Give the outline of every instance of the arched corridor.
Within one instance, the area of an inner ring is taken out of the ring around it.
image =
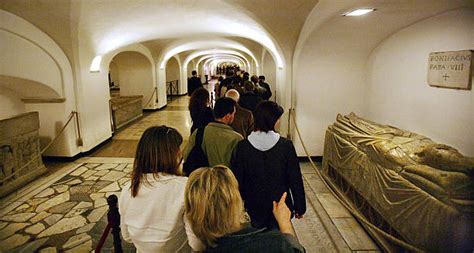
[[[298,239],[308,252],[375,252],[417,248],[433,252],[433,235],[425,231],[419,235],[414,232],[419,224],[408,225],[398,221],[415,214],[426,217],[430,230],[454,235],[439,243],[447,246],[446,251],[454,251],[465,246],[455,240],[464,240],[474,222],[472,211],[474,148],[474,94],[472,90],[474,37],[474,3],[469,0],[391,0],[345,1],[322,0],[282,1],[269,0],[118,1],[27,1],[3,0],[0,4],[0,202],[0,251],[53,252],[60,251],[89,252],[97,245],[107,220],[106,196],[117,194],[129,178],[138,141],[148,126],[166,125],[176,128],[184,137],[183,149],[189,139],[192,122],[189,110],[188,82],[194,69],[214,101],[217,78],[225,75],[224,67],[239,66],[239,75],[263,76],[273,94],[269,99],[284,108],[278,133],[294,143],[302,170],[308,209],[303,219],[292,219]],[[339,194],[353,205],[362,207],[375,225],[403,242],[393,242],[350,213],[337,198]],[[468,217],[467,228],[448,228],[442,217]],[[437,202],[431,214],[398,208],[405,205],[431,207],[420,199]],[[421,191],[420,195],[390,195],[392,190],[405,187],[412,193]],[[345,15],[360,8],[368,8],[372,11],[362,16]],[[320,173],[339,191],[337,195],[321,180]],[[452,60],[433,62],[438,53]],[[385,146],[378,146],[380,140],[387,141],[388,135],[395,138]],[[317,168],[312,167],[307,157],[317,159]],[[112,248],[110,237],[105,244],[106,251]],[[133,244],[124,244],[127,251],[133,251]],[[378,124],[392,128],[377,131]],[[368,161],[378,163],[368,169]],[[356,131],[358,135],[350,137],[350,131]]]

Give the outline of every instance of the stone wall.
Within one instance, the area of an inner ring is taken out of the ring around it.
[[[42,161],[41,156],[39,142],[39,116],[38,112],[29,112],[5,119],[0,120],[0,197],[3,197],[14,191],[43,174],[48,172]]]

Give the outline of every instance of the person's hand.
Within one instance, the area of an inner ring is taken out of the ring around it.
[[[273,201],[273,213],[282,233],[287,233],[292,234],[293,232],[292,226],[290,221],[291,217],[291,212],[287,206],[285,202],[287,195],[286,191],[282,196],[278,203],[275,201]]]
[[[304,215],[301,215],[297,213],[295,213],[295,217],[298,219],[302,219]]]

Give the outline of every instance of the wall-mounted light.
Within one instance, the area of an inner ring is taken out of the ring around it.
[[[359,9],[353,10],[352,11],[344,13],[343,16],[361,16],[367,14],[376,10],[377,9],[371,8],[363,8]]]
[[[100,72],[100,68],[102,57],[102,55],[99,55],[95,57],[92,62],[90,68],[90,72],[96,73]]]

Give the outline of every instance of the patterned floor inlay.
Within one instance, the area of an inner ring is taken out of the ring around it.
[[[108,210],[106,199],[111,193],[119,196],[122,187],[129,179],[132,164],[128,163],[117,164],[86,163],[54,182],[45,189],[31,198],[26,200],[13,210],[0,217],[0,252],[90,252],[97,244],[107,224],[106,214]],[[113,252],[111,235],[109,236],[103,248],[103,252]],[[134,252],[133,245],[123,242],[124,252]]]

